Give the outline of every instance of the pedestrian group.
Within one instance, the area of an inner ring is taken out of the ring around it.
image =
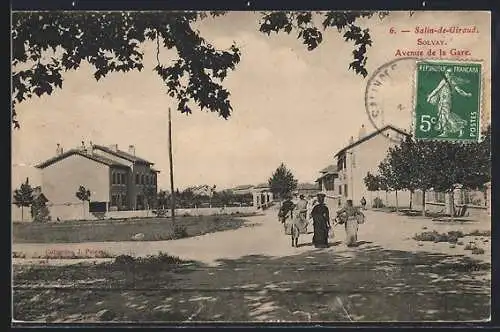
[[[326,194],[322,193],[318,193],[315,198],[311,196],[308,202],[302,193],[297,201],[293,203],[291,194],[286,196],[279,210],[278,216],[285,229],[285,234],[291,235],[292,247],[298,247],[298,242],[300,234],[307,234],[307,229],[309,225],[309,220],[312,219],[314,233],[312,243],[316,248],[328,248],[328,239],[334,236],[333,228],[337,225],[344,225],[346,236],[346,246],[351,247],[357,245],[357,236],[359,225],[364,223],[365,217],[359,208],[353,206],[353,200],[347,200],[345,206],[341,208],[337,211],[332,226],[329,210],[325,203]],[[360,201],[363,210],[366,210],[366,201],[364,197]]]

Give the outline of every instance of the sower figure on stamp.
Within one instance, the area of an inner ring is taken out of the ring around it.
[[[337,218],[339,219],[339,223],[345,225],[346,235],[346,244],[348,247],[355,246],[357,242],[357,235],[359,224],[364,223],[364,216],[362,212],[357,208],[353,206],[353,200],[347,200],[345,207],[337,211]]]
[[[466,97],[471,97],[472,94],[463,90],[458,85],[469,81],[453,75],[450,67],[444,72],[444,76],[437,86],[427,97],[427,102],[433,105],[437,105],[437,110],[438,120],[435,129],[441,131],[440,137],[444,137],[448,135],[448,133],[459,133],[459,137],[463,137],[463,131],[468,122],[461,118],[456,113],[451,112],[452,102],[452,96],[455,91],[460,95]]]
[[[326,195],[322,193],[317,194],[318,203],[319,204],[315,205],[311,212],[311,215],[313,219],[314,233],[312,243],[317,248],[328,248],[328,231],[331,226],[329,218],[329,211],[328,207],[324,203],[325,197]]]

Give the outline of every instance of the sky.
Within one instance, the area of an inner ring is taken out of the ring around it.
[[[323,42],[316,50],[308,51],[294,33],[267,36],[258,31],[259,14],[248,12],[230,12],[226,16],[205,20],[196,26],[205,39],[219,49],[228,49],[234,40],[242,53],[241,61],[222,84],[231,92],[230,98],[234,111],[227,121],[215,114],[194,109],[193,114],[187,115],[176,112],[176,103],[166,93],[161,81],[153,71],[156,60],[152,44],[143,44],[145,69],[141,72],[114,73],[97,82],[93,77],[91,66],[83,65],[79,70],[64,73],[63,89],[42,98],[35,97],[17,107],[21,130],[12,130],[12,185],[17,187],[27,176],[33,184],[40,184],[40,174],[33,166],[55,155],[57,142],[66,150],[80,145],[82,141],[105,145],[117,144],[122,151],[135,144],[136,154],[155,163],[154,167],[161,171],[158,179],[160,188],[169,188],[168,133],[168,107],[172,108],[174,175],[175,186],[179,188],[195,185],[208,184],[223,188],[265,182],[283,161],[300,182],[314,182],[322,168],[334,162],[333,155],[348,143],[350,136],[356,137],[362,124],[369,131],[375,130],[368,119],[364,102],[365,90],[368,79],[347,70],[354,44],[345,42],[335,28],[323,32]],[[373,47],[369,48],[367,68],[370,76],[379,66],[393,59],[397,48],[412,50],[426,48],[415,44],[418,37],[413,33],[390,35],[389,28],[412,29],[417,26],[456,25],[461,26],[476,25],[482,33],[475,35],[453,35],[435,39],[446,39],[449,47],[472,49],[472,57],[485,61],[485,82],[490,82],[489,70],[490,44],[489,22],[484,13],[446,12],[437,13],[419,12],[410,17],[408,12],[394,12],[382,20],[376,17],[360,22],[372,33]],[[411,112],[402,112],[385,118],[385,122],[410,130]],[[393,89],[388,92],[389,99],[410,94]],[[410,82],[405,72],[400,73],[401,89]],[[167,64],[172,54],[162,49],[161,60]],[[488,86],[486,87],[484,112],[489,112]]]

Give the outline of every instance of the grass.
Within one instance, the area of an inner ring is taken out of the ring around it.
[[[40,224],[26,223],[13,225],[13,243],[82,243],[87,242],[130,241],[134,235],[142,233],[140,241],[151,241],[168,240],[196,236],[209,233],[240,228],[246,223],[240,216],[220,215],[218,216],[199,216],[177,217],[175,229],[170,220],[165,218],[149,218],[120,221],[99,221],[88,223],[79,223],[71,222],[58,224],[54,223]]]

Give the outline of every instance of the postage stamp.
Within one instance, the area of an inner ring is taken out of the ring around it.
[[[417,63],[416,80],[414,123],[415,123],[414,132],[416,139],[441,139],[465,141],[478,141],[480,136],[481,90],[481,63],[462,63],[421,61]]]

